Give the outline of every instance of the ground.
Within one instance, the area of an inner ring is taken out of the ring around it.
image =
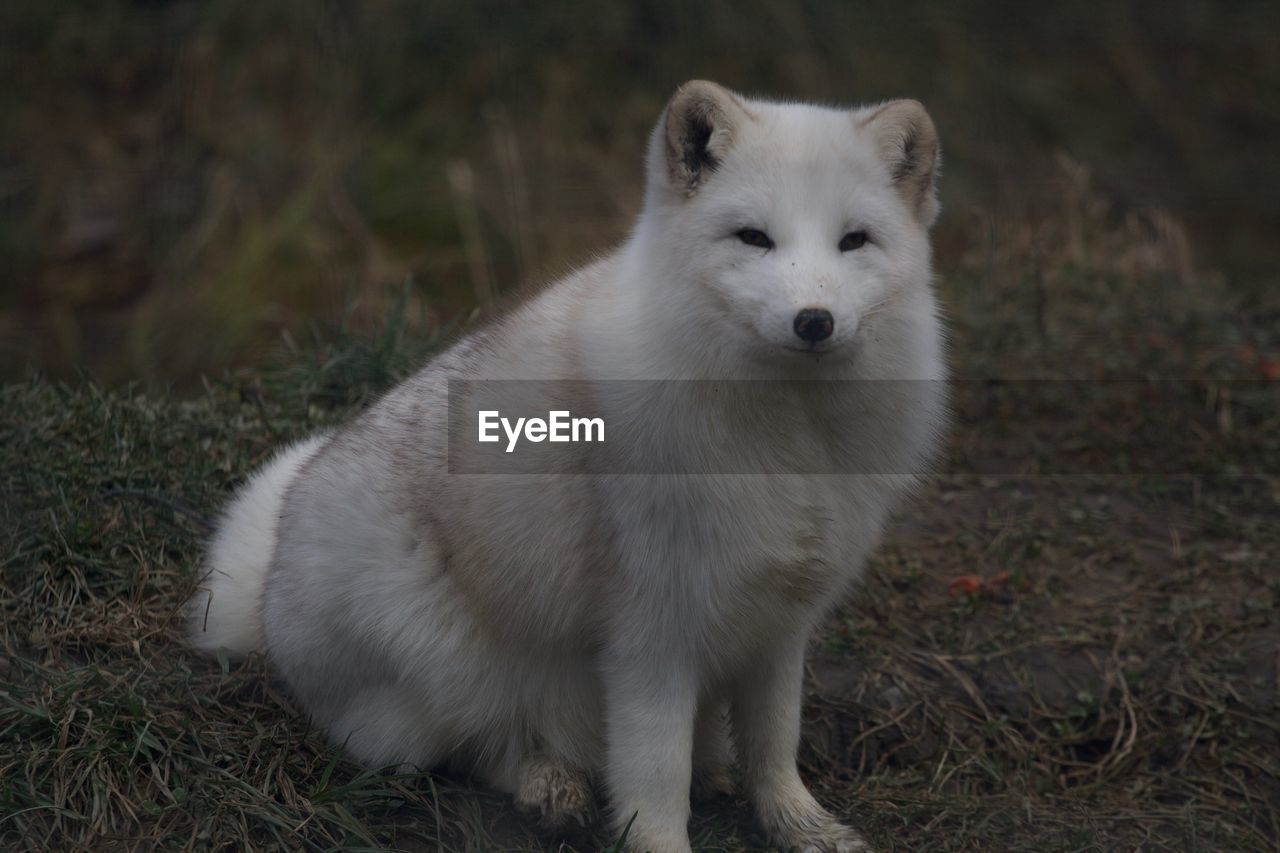
[[[1058,241],[1041,222],[1032,275],[999,272],[1029,268],[1015,231],[940,285],[953,333],[954,427],[937,476],[903,508],[861,582],[813,640],[801,769],[819,798],[885,850],[1272,850],[1280,841],[1280,496],[1273,307],[1228,296],[1211,275],[1171,273],[1160,243],[1140,228],[1101,214],[1084,218],[1083,244]],[[169,395],[31,377],[0,391],[0,608],[0,845],[8,849],[599,849],[613,843],[598,818],[560,834],[542,832],[501,797],[460,778],[429,774],[401,776],[354,766],[319,736],[257,658],[241,664],[205,660],[182,648],[180,607],[192,586],[209,520],[235,485],[282,440],[340,419],[422,358],[436,343],[406,335],[394,310],[382,335],[368,340],[332,331],[253,370],[206,381],[201,394]],[[695,807],[694,845],[705,850],[750,850],[763,845],[742,801],[725,798]]]

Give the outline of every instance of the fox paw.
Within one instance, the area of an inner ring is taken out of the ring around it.
[[[790,809],[767,809],[761,817],[770,838],[784,850],[806,853],[873,853],[873,848],[858,832],[842,824],[810,798],[806,797],[807,803],[794,803]]]
[[[525,759],[519,770],[518,782],[514,797],[515,806],[522,812],[538,815],[541,826],[552,829],[561,827],[574,819],[581,825],[585,824],[585,816],[591,801],[591,788],[585,772],[574,766],[542,754],[534,754]]]
[[[784,848],[798,851],[800,853],[874,853],[873,849],[858,832],[833,821],[830,825],[791,838]]]
[[[810,838],[802,840],[795,848],[801,853],[873,853],[873,848],[857,833],[842,826],[843,833],[835,834],[825,834],[818,838]]]

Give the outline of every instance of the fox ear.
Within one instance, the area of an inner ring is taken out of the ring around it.
[[[655,148],[662,147],[661,166],[673,188],[687,196],[692,196],[710,174],[716,170],[731,147],[735,131],[747,115],[740,101],[729,91],[710,81],[694,80],[679,87],[668,104],[655,135]],[[658,162],[652,162],[650,167],[659,167]]]
[[[935,126],[922,104],[914,100],[895,100],[862,112],[859,117],[859,125],[869,133],[888,168],[892,182],[917,218],[926,228],[932,226],[939,212],[935,183],[941,161],[939,144]]]

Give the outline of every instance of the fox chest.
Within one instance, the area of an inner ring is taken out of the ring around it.
[[[855,572],[871,537],[860,520],[866,510],[860,510],[859,501],[837,483],[818,480],[806,482],[799,480],[732,496],[728,500],[739,505],[749,523],[729,526],[736,533],[710,537],[720,548],[709,560],[721,581],[721,596],[734,602],[739,612],[805,610],[825,603]]]
[[[858,477],[756,477],[748,476],[687,479],[678,491],[661,495],[652,506],[645,523],[651,528],[641,538],[648,543],[669,542],[665,566],[652,566],[653,571],[673,574],[678,582],[658,587],[684,600],[670,603],[685,612],[703,612],[707,622],[729,618],[756,630],[778,620],[793,624],[797,617],[825,606],[857,572],[880,527],[888,497]]]

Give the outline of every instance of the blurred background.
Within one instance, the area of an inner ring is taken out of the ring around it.
[[[16,379],[29,370],[179,388],[250,364],[321,329],[375,329],[396,299],[408,295],[410,328],[428,337],[458,326],[518,284],[555,276],[619,241],[639,207],[645,137],[676,84],[701,76],[749,94],[850,104],[908,95],[926,103],[941,130],[945,159],[937,248],[942,294],[962,346],[973,372],[993,369],[1003,353],[1037,352],[1068,367],[1081,346],[1110,347],[1103,318],[1123,282],[1127,322],[1115,327],[1157,349],[1184,333],[1265,373],[1279,342],[1277,239],[1280,234],[1280,4],[1175,0],[1160,3],[842,2],[837,0],[586,3],[302,2],[5,0],[0,12],[0,379]],[[1206,304],[1242,322],[1208,326],[1186,319]],[[1057,298],[1087,281],[1089,298]]]

